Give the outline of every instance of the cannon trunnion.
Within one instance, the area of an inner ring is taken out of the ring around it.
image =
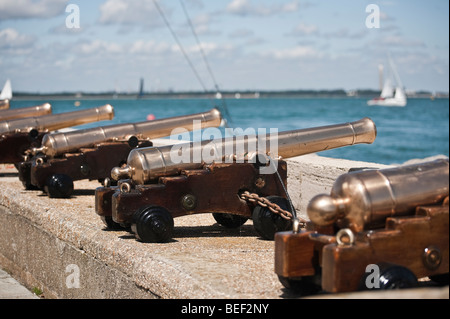
[[[349,292],[357,290],[407,288],[417,286],[417,278],[428,277],[439,283],[448,284],[449,260],[448,248],[449,210],[448,193],[449,164],[448,159],[386,169],[349,173],[343,175],[336,180],[330,195],[318,195],[309,202],[308,211],[311,221],[306,230],[278,232],[275,236],[275,272],[284,286],[306,295],[321,291],[330,292]]]

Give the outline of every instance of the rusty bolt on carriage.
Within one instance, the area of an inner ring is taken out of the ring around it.
[[[86,179],[102,181],[110,176],[111,168],[125,164],[130,151],[136,148],[152,146],[152,139],[169,136],[174,129],[183,129],[189,131],[210,127],[218,127],[221,123],[222,117],[218,109],[215,108],[207,112],[174,117],[158,120],[133,123],[116,124],[62,133],[48,134],[44,136],[40,147],[28,150],[29,158],[19,164],[19,177],[26,189],[43,189],[50,197],[59,198],[68,198],[73,194],[74,188],[73,181]]]
[[[315,294],[321,292],[335,293],[371,289],[383,289],[408,288],[417,286],[419,278],[428,277],[439,284],[448,284],[449,258],[449,159],[439,159],[433,161],[384,169],[356,171],[341,175],[334,183],[330,195],[324,194],[313,197],[306,210],[310,219],[306,231],[294,228],[290,231],[280,232],[275,235],[275,272],[284,286],[303,295]]]
[[[96,189],[95,200],[96,212],[109,228],[120,228],[131,229],[137,239],[143,242],[168,242],[172,237],[175,217],[203,213],[212,213],[218,223],[229,228],[239,227],[249,219],[253,219],[253,224],[258,234],[265,239],[273,239],[275,232],[289,229],[296,214],[286,190],[287,164],[283,159],[340,147],[363,143],[372,143],[376,136],[376,127],[372,120],[365,118],[355,122],[282,132],[277,134],[251,135],[244,138],[237,136],[226,138],[159,147],[152,147],[133,150],[128,157],[126,166],[113,168],[110,176],[119,183],[115,186],[104,186]],[[207,154],[208,160],[203,157],[201,161],[192,161],[196,154]],[[180,161],[177,157],[184,151],[190,161]]]

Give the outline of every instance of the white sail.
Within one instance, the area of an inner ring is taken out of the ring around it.
[[[407,102],[407,98],[400,77],[392,60],[389,54],[388,58],[389,62],[389,76],[386,80],[381,93],[380,97],[372,99],[367,102],[368,105],[393,106],[397,106],[402,107],[406,106]],[[395,82],[395,94],[394,91],[394,87],[392,84],[392,77]]]
[[[397,87],[395,93],[394,99],[396,102],[397,106],[405,106],[407,102],[406,94],[405,93],[402,87]]]
[[[389,98],[394,96],[394,92],[390,79],[387,79],[384,85],[380,96],[383,98]]]
[[[8,79],[5,84],[0,94],[0,100],[10,100],[12,97],[12,92],[11,83],[9,79]]]

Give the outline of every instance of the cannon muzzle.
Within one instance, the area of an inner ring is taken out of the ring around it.
[[[43,138],[40,148],[32,150],[32,153],[41,152],[50,157],[54,157],[66,153],[72,152],[84,147],[91,147],[103,142],[119,140],[126,140],[133,136],[142,139],[152,139],[167,136],[175,129],[181,128],[190,131],[210,127],[218,127],[221,122],[221,113],[215,108],[207,112],[200,113],[169,118],[159,120],[111,125],[81,130],[65,133],[58,133],[46,134]]]
[[[0,110],[4,110],[9,109],[10,105],[10,103],[8,99],[3,99],[5,100],[0,99]]]
[[[413,214],[417,206],[436,204],[440,202],[449,195],[449,159],[439,159],[434,161],[385,169],[354,172],[341,175],[334,183],[330,195],[324,194],[315,196],[310,202],[307,208],[308,215],[312,223],[318,226],[329,226],[335,223],[342,228],[349,228],[356,232],[377,227],[383,226],[387,217]]]
[[[29,132],[33,129],[39,131],[52,131],[64,128],[105,120],[111,120],[114,116],[114,108],[108,104],[103,106],[89,109],[55,114],[44,115],[39,117],[29,117],[7,121],[0,122],[0,134],[12,132]]]
[[[51,114],[52,108],[49,103],[43,103],[45,104],[35,106],[19,108],[15,109],[0,110],[0,122],[3,121],[16,119],[28,117],[36,117]]]
[[[273,160],[279,157],[288,158],[336,148],[361,143],[372,143],[376,136],[376,126],[370,118],[365,118],[355,122],[305,129],[287,131],[276,134],[271,134],[244,136],[237,136],[229,138],[209,140],[156,147],[137,149],[131,151],[128,157],[126,166],[122,168],[117,167],[112,170],[111,177],[116,180],[130,177],[136,184],[143,184],[162,176],[169,176],[178,174],[181,170],[199,168],[204,164],[221,161],[228,163],[238,160],[257,161],[257,155],[269,155]]]

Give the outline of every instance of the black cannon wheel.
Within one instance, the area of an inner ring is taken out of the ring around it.
[[[284,218],[279,215],[272,212],[269,208],[260,206],[259,205],[254,208],[252,215],[253,222],[255,229],[260,236],[264,239],[273,240],[276,232],[289,230],[292,226],[292,221]],[[283,209],[292,212],[289,204],[288,200],[282,197],[276,196],[268,196],[267,199],[274,203],[278,205]]]
[[[449,283],[449,273],[444,273],[446,274],[442,274],[429,276],[430,279],[438,284],[438,285],[443,286],[450,284]]]
[[[216,221],[221,225],[227,228],[236,228],[242,226],[248,219],[248,218],[241,216],[232,214],[224,213],[212,213],[213,216]]]
[[[284,287],[293,292],[301,296],[305,296],[312,295],[319,293],[321,290],[320,280],[320,276],[307,276],[301,277],[291,278],[280,276],[278,276],[279,281],[281,282]]]
[[[72,178],[67,175],[63,174],[54,174],[47,178],[44,188],[45,192],[50,196],[48,197],[57,198],[69,198],[73,192],[74,186]]]
[[[418,283],[416,277],[408,268],[396,265],[392,265],[383,270],[382,271],[380,277],[380,289],[399,289],[416,287]]]
[[[112,216],[102,216],[101,218],[104,224],[106,225],[107,229],[112,230],[123,230],[127,228],[125,227],[124,227],[120,224],[115,222],[112,218]]]
[[[31,176],[30,178],[31,172],[31,161],[27,161],[25,162],[15,163],[16,169],[18,170],[19,174],[19,178],[22,182],[22,184],[26,190],[36,190],[40,189],[38,187],[31,184]]]
[[[162,207],[156,206],[148,206],[150,207],[145,207],[136,211],[133,216],[133,223],[131,228],[138,240],[148,243],[157,243],[168,242],[172,237],[172,233],[174,226],[173,218],[169,212]]]
[[[407,268],[399,265],[388,263],[379,263],[377,265],[379,269],[379,280],[378,278],[379,287],[374,287],[382,290],[412,288],[417,286],[418,284],[417,278],[413,272]],[[370,274],[366,274],[361,278],[359,289],[362,290],[368,290],[366,280]]]

